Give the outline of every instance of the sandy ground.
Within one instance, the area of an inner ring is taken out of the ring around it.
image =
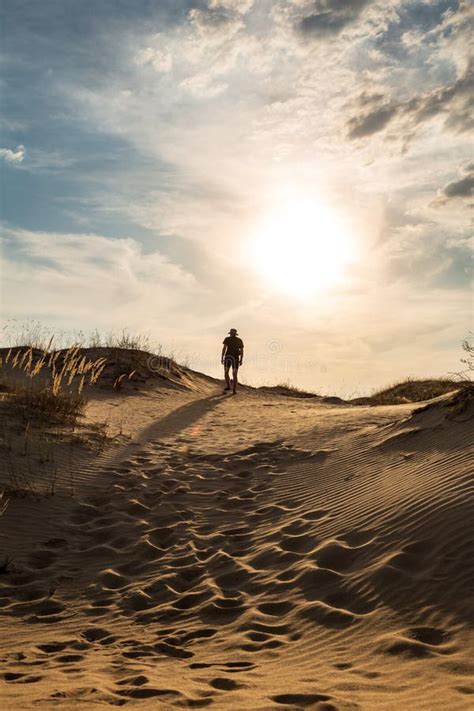
[[[413,405],[371,408],[324,405],[320,402],[243,391],[236,397],[223,397],[211,382],[197,380],[193,391],[162,387],[131,395],[103,396],[88,406],[88,423],[107,421],[114,442],[100,450],[79,448],[73,455],[57,454],[55,496],[13,498],[0,521],[0,551],[13,557],[13,568],[0,576],[0,707],[4,709],[91,709],[109,705],[156,709],[211,707],[217,709],[472,709],[474,688],[472,655],[473,589],[472,413],[453,414],[445,396],[426,411],[415,413]]]

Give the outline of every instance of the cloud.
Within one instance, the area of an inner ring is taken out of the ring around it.
[[[432,90],[403,101],[389,98],[380,93],[376,94],[374,102],[380,104],[367,113],[356,114],[348,119],[347,125],[349,139],[356,139],[380,132],[397,118],[398,122],[398,132],[400,136],[416,129],[426,123],[439,117],[444,117],[444,126],[457,133],[469,132],[474,126],[474,61],[470,60],[462,75],[451,85]],[[355,100],[358,105],[364,104],[364,92]]]
[[[208,0],[208,7],[211,9],[220,8],[224,8],[236,12],[240,14],[245,14],[251,9],[254,4],[254,0]]]
[[[347,123],[349,129],[348,134],[349,138],[354,139],[364,137],[381,131],[392,119],[396,114],[398,110],[396,106],[388,104],[380,107],[364,115],[353,117]]]
[[[61,317],[72,322],[107,324],[162,322],[163,331],[172,329],[176,313],[189,308],[190,304],[199,300],[205,292],[193,276],[156,251],[146,254],[134,238],[116,239],[97,234],[51,233],[4,228],[2,242],[2,282],[3,310],[16,318],[26,317],[33,312],[39,317]]]
[[[474,196],[474,167],[471,163],[467,168],[469,171],[467,175],[457,180],[450,182],[443,188],[442,192],[445,197],[450,199],[453,198],[468,198]]]
[[[18,145],[15,151],[7,148],[0,148],[0,157],[4,158],[4,160],[10,163],[20,163],[24,160],[25,154],[25,149],[23,145]]]
[[[148,64],[149,64],[158,72],[170,72],[173,63],[171,54],[168,51],[157,48],[146,47],[140,50],[137,54],[135,60],[137,64],[142,66]]]
[[[465,132],[474,127],[474,60],[470,60],[463,74],[450,86],[433,91],[410,100],[403,109],[410,118],[411,123],[416,126],[441,114],[447,114],[446,126],[460,132]]]
[[[371,4],[372,0],[317,0],[313,4],[312,12],[302,18],[299,22],[298,28],[302,34],[313,37],[323,38],[336,35],[349,25],[355,22],[359,17],[366,6]]]
[[[388,0],[360,2],[293,0],[254,3],[244,0],[164,0],[160,3],[103,0],[97,14],[93,0],[76,12],[53,12],[53,2],[42,5],[5,1],[22,15],[10,28],[7,51],[18,62],[8,85],[9,103],[1,102],[9,121],[17,120],[22,95],[30,101],[25,131],[12,124],[4,146],[25,142],[28,152],[18,181],[12,181],[9,222],[44,232],[14,231],[4,246],[8,297],[15,314],[69,320],[90,327],[129,325],[164,334],[215,362],[215,348],[235,319],[254,354],[273,338],[288,339],[282,354],[294,351],[295,359],[324,361],[329,369],[324,384],[334,392],[343,380],[367,388],[406,374],[415,366],[426,376],[426,352],[434,375],[452,368],[469,313],[465,250],[460,202],[452,200],[442,210],[426,205],[427,197],[457,178],[456,168],[467,151],[461,128],[468,122],[467,34],[447,0],[431,2]],[[305,307],[265,289],[246,251],[261,218],[276,208],[281,188],[289,186],[348,215],[362,256],[340,293],[332,293]],[[298,379],[302,386],[318,387],[320,373],[309,370],[278,375]],[[247,366],[247,377],[261,381],[272,377],[270,370]],[[412,136],[408,151],[402,157],[398,143],[373,139]],[[27,214],[24,195],[38,185]],[[380,228],[386,224],[390,237],[379,241]],[[385,206],[404,214],[400,221]],[[35,204],[44,210],[38,220]]]

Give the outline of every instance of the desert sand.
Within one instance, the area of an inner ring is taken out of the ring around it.
[[[220,383],[190,373],[184,386],[163,382],[129,393],[103,393],[89,402],[85,426],[108,421],[111,440],[98,452],[86,442],[72,452],[57,446],[54,495],[13,497],[0,519],[0,560],[8,554],[13,562],[0,576],[0,708],[5,709],[91,709],[110,705],[142,708],[291,709],[459,710],[473,708],[472,654],[473,590],[472,408],[458,413],[449,394],[427,404],[368,407],[329,404],[318,398],[301,399],[243,388],[237,397],[222,397]]]

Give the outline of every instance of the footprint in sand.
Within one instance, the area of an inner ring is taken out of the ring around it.
[[[216,689],[224,691],[228,691],[242,688],[246,685],[236,682],[235,680],[224,677],[216,677],[209,682],[210,686]]]
[[[452,653],[455,650],[448,644],[451,636],[447,631],[435,627],[425,626],[411,627],[397,635],[389,636],[382,640],[379,646],[379,650],[388,654],[402,657],[416,659]]]
[[[39,675],[31,675],[19,673],[10,672],[6,672],[3,674],[3,678],[6,682],[23,684],[36,683],[42,680],[43,677]]]
[[[319,694],[286,693],[269,697],[274,701],[279,704],[291,706],[294,708],[299,708],[319,704],[319,702],[324,702],[329,701],[332,697],[325,694]],[[336,708],[331,705],[334,709]]]
[[[30,568],[41,570],[50,567],[57,559],[57,554],[53,551],[46,549],[39,549],[31,554],[28,559],[27,563]]]
[[[86,629],[81,632],[81,636],[89,642],[96,642],[101,641],[112,636],[111,632],[104,628],[98,627],[91,627]]]
[[[256,664],[252,662],[244,661],[238,661],[234,662],[223,662],[206,663],[194,662],[188,665],[190,669],[201,669],[215,667],[222,667],[231,672],[243,672],[252,670],[256,668]]]
[[[127,582],[124,577],[113,570],[109,569],[100,574],[99,579],[104,589],[111,589],[113,590],[122,588],[126,586]]]
[[[301,518],[306,521],[315,521],[320,520],[327,517],[329,512],[323,509],[318,509],[302,514]]]

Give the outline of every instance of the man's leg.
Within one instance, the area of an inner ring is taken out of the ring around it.
[[[224,373],[226,384],[226,390],[230,390],[231,388],[230,377],[229,375],[230,365],[231,364],[226,361],[224,367]]]
[[[237,373],[238,375],[238,365],[233,365],[233,376],[232,385],[233,395],[234,393],[235,395],[238,382]]]

